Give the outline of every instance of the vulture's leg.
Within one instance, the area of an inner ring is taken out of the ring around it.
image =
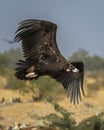
[[[38,76],[35,72],[35,66],[34,65],[32,66],[26,70],[27,74],[24,76],[27,78],[34,78]]]

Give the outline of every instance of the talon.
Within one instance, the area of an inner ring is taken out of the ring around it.
[[[29,78],[33,78],[38,76],[39,75],[35,74],[35,72],[31,72],[29,73],[24,77]]]
[[[72,70],[68,69],[65,71],[68,72]]]

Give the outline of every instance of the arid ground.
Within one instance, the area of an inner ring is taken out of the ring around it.
[[[37,102],[32,101],[31,94],[21,95],[18,91],[14,91],[2,88],[0,90],[0,99],[3,97],[5,97],[5,102],[1,104],[0,105],[0,124],[5,125],[9,125],[15,122],[19,122],[28,124],[33,125],[38,124],[38,121],[34,120],[32,117],[32,116],[36,117],[46,115],[50,113],[54,112],[53,106],[49,103],[44,100],[45,101],[35,101]],[[78,105],[73,106],[75,105],[71,104],[65,95],[63,97],[65,98],[58,101],[57,101],[59,104],[70,112],[74,112],[73,118],[78,122],[77,123],[81,122],[82,120],[87,118],[93,115],[96,115],[103,111],[104,111],[104,87],[102,86],[100,90],[96,91],[95,91],[91,94],[90,92],[90,96],[87,90],[87,85],[92,83],[95,82],[94,80],[90,78],[91,79],[85,79],[87,80],[87,84],[86,82],[85,85],[86,96],[81,98],[83,99],[81,101]],[[13,97],[20,97],[22,102],[20,103],[11,103],[10,99]],[[102,80],[104,79],[100,79],[98,80]]]

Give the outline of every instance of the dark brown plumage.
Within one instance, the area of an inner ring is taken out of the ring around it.
[[[81,90],[83,95],[84,95],[83,84],[84,71],[84,67],[83,62],[70,62],[65,59],[61,54],[57,46],[56,39],[56,32],[57,28],[56,24],[52,23],[52,22],[41,20],[37,20],[29,19],[31,20],[26,20],[21,22],[16,32],[16,35],[14,39],[17,42],[22,41],[22,46],[25,59],[25,61],[21,60],[17,63],[18,67],[16,68],[16,72],[15,74],[18,79],[25,80],[37,79],[39,77],[44,75],[48,75],[55,79],[63,85],[68,97],[70,97],[70,101],[75,104],[76,103],[78,103],[81,98]]]

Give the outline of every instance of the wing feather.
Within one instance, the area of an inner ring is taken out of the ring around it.
[[[40,24],[40,21],[39,20],[35,20],[31,19],[29,20],[25,20],[19,23],[19,26],[16,32],[16,36],[15,36],[14,40],[18,42],[17,39],[23,40],[21,39],[23,38],[28,35],[29,35],[33,32],[35,32],[40,29],[42,28]]]
[[[72,62],[73,65],[79,69],[79,72],[72,72],[74,71],[64,72],[59,73],[57,74],[58,75],[54,74],[50,76],[55,79],[63,85],[66,92],[66,94],[69,98],[70,96],[70,102],[72,102],[74,104],[79,103],[79,100],[81,100],[81,94],[85,95],[83,87],[83,83],[84,71],[84,66],[82,62]]]
[[[39,59],[46,56],[46,55],[53,57],[51,56],[55,56],[56,58],[57,54],[60,58],[61,55],[56,43],[56,31],[57,27],[56,25],[52,23],[47,21],[38,20],[28,19],[30,20],[25,20],[20,23],[18,28],[16,32],[16,35],[14,39],[16,42],[20,42],[18,41],[22,40],[22,45],[24,56],[25,57],[27,58],[25,59],[31,59],[37,61],[39,61]],[[46,52],[51,54],[50,55],[46,54]]]

